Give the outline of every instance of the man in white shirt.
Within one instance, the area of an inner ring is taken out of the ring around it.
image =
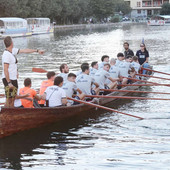
[[[91,63],[90,74],[89,75],[94,78],[94,76],[98,69],[98,62],[93,62]]]
[[[109,73],[110,65],[111,64],[105,64],[103,68],[103,69],[97,71],[94,78],[95,78],[95,80],[99,85],[100,89],[107,89],[105,88],[113,89],[117,87],[117,80],[118,82],[119,78],[114,79],[112,78],[111,77]],[[107,87],[105,83],[108,78],[111,82],[112,83],[107,84]]]
[[[83,100],[85,96],[84,92],[83,94],[82,92],[77,86],[75,82],[76,80],[76,75],[73,73],[69,73],[68,76],[67,81],[65,81],[62,87],[62,89],[64,89],[66,93],[66,96],[70,98],[72,98],[74,93],[78,92],[79,93],[75,98],[79,100]],[[71,100],[68,100],[68,104],[73,105],[80,104]]]
[[[118,67],[121,62],[125,60],[124,54],[122,53],[118,53],[117,56],[117,58],[115,66],[117,66]]]
[[[139,73],[141,66],[138,61],[138,57],[137,56],[133,56],[133,63],[132,61],[131,65],[135,70],[137,74]]]
[[[77,71],[76,76],[78,77],[81,73],[82,75],[82,70],[83,66],[87,65],[88,66],[90,65],[87,63],[82,63],[81,66],[81,70]]]
[[[57,76],[61,76],[63,78],[64,82],[67,81],[68,74],[69,72],[69,68],[67,64],[63,64],[60,66],[60,70],[61,74],[60,72]]]
[[[94,95],[99,93],[99,88],[98,88],[99,86],[95,81],[89,74],[90,70],[89,72],[89,67],[88,65],[84,65],[82,68],[82,74],[81,74],[76,78],[76,82],[77,86],[84,94],[89,95]],[[93,83],[96,87],[92,89],[92,85]]]
[[[58,107],[64,105],[68,104],[67,103],[66,92],[61,88],[63,85],[63,78],[61,76],[57,76],[59,77],[56,77],[54,81],[54,85],[52,86],[50,86],[47,88],[42,96],[42,99],[46,100],[46,106],[49,107]]]
[[[41,50],[27,49],[19,49],[12,47],[14,46],[13,43],[12,39],[10,36],[6,36],[8,37],[5,37],[4,42],[6,48],[2,56],[2,80],[5,87],[5,91],[6,99],[5,107],[14,107],[14,102],[16,94],[17,96],[18,82],[17,80],[18,76],[18,72],[17,65],[18,61],[16,57],[17,54],[24,53],[32,53],[36,52],[40,54],[42,54],[45,52]]]
[[[103,57],[102,55],[101,61],[103,62],[99,63],[98,69],[100,69],[98,70],[103,69],[104,65],[105,64],[109,63],[109,56],[105,55]]]

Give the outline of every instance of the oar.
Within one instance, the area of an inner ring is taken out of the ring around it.
[[[143,91],[139,91],[133,90],[135,91],[131,90],[124,90],[110,89],[101,89],[99,90],[104,91],[117,92],[122,92],[135,93],[145,93],[158,94],[163,94],[170,95],[170,93],[161,92],[157,92]]]
[[[117,86],[124,86],[122,87],[127,86],[169,86],[170,88],[170,84],[121,84]]]
[[[141,82],[155,84],[160,84],[158,83],[152,82],[144,80],[137,79],[128,77],[122,77],[124,78],[138,82]]]
[[[32,72],[43,73],[47,73],[48,71],[41,68],[32,68]]]
[[[112,96],[98,95],[86,95],[86,97],[101,98],[105,98],[120,99],[132,99],[147,100],[168,100],[169,102],[170,99],[164,98],[152,98],[140,97],[126,96]]]
[[[129,114],[125,113],[112,109],[111,108],[99,105],[93,103],[80,100],[79,100],[72,98],[66,97],[70,100],[72,100],[77,102],[82,103],[86,105],[87,105],[99,108],[110,111],[118,113],[129,116],[134,117],[140,119],[144,119],[144,118]]]
[[[158,77],[156,76],[152,76],[144,74],[136,74],[136,75],[144,77],[157,78],[157,79],[170,80],[170,79],[166,78]]]
[[[142,66],[142,69],[149,71],[158,73],[168,75],[170,75],[169,73],[162,72],[154,70],[149,69],[147,68],[143,68]]]

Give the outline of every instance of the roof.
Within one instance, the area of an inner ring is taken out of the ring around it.
[[[170,19],[170,15],[158,15],[158,16],[163,18],[166,19]]]
[[[5,22],[9,22],[12,21],[10,22],[15,21],[22,21],[20,22],[26,21],[26,20],[22,18],[12,17],[3,17],[5,18],[0,18],[0,20],[1,20]]]
[[[48,18],[25,18],[27,19],[31,19],[44,20],[51,20]]]

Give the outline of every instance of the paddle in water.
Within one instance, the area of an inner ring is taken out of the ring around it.
[[[43,73],[47,73],[48,71],[41,68],[32,68],[32,72]]]

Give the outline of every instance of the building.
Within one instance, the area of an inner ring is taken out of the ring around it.
[[[123,0],[127,2],[128,2],[131,8],[132,8],[131,17],[132,18],[146,18],[160,13],[161,7],[163,3],[167,3],[169,2],[170,4],[170,0]]]

